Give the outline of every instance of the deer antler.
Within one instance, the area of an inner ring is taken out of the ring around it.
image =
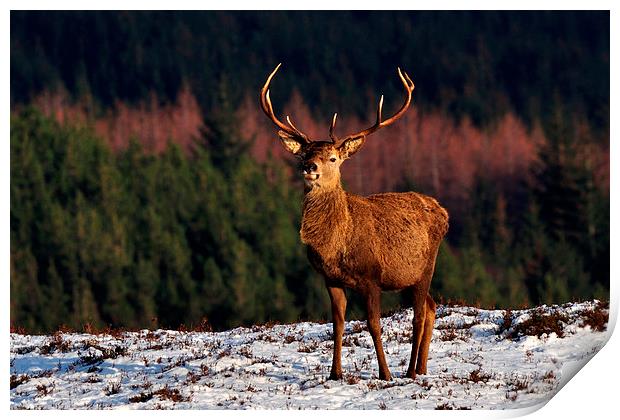
[[[288,126],[280,121],[278,119],[275,115],[269,94],[269,86],[272,79],[282,64],[280,62],[268,77],[261,91],[260,100],[261,106],[266,115],[271,119],[273,123],[286,133],[306,143],[310,142],[307,136],[295,127],[287,115],[286,118]]]
[[[336,124],[337,113],[335,113],[333,117],[331,125],[329,131],[329,135],[332,140],[333,143],[336,143],[338,139],[337,138],[334,133],[335,126]]]
[[[412,92],[415,86],[407,74],[398,67],[398,74],[407,92],[407,96],[405,101],[401,108],[391,117],[386,120],[382,121],[383,94],[381,97],[378,106],[376,123],[372,126],[364,130],[354,134],[349,135],[339,142],[343,142],[348,139],[364,136],[366,136],[382,128],[392,124],[403,115],[410,105],[412,97]],[[330,136],[335,143],[335,138],[333,135],[333,131],[335,124],[335,115],[330,130]]]

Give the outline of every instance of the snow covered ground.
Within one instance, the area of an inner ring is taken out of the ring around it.
[[[609,309],[597,301],[510,311],[439,306],[429,357],[428,375],[420,375],[414,380],[404,378],[411,349],[412,310],[404,310],[382,320],[384,350],[394,379],[388,382],[379,380],[375,351],[364,321],[351,321],[346,324],[343,352],[343,381],[328,381],[332,352],[332,325],[306,322],[296,324],[240,328],[218,333],[170,331],[166,330],[126,332],[113,335],[76,333],[39,336],[10,334],[11,409],[299,409],[519,409],[544,403],[553,396],[569,366],[585,362],[606,343],[609,332],[603,329]]]

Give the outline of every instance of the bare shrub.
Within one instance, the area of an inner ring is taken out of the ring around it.
[[[597,331],[604,331],[607,329],[607,325],[609,316],[608,311],[608,303],[606,308],[604,303],[598,302],[594,308],[585,310],[580,313],[582,327],[590,326],[592,330]]]
[[[558,312],[546,313],[541,309],[537,309],[532,313],[530,318],[523,322],[516,325],[513,330],[507,337],[511,339],[516,339],[522,336],[536,336],[539,338],[544,334],[550,335],[548,334],[555,333],[560,338],[564,337],[564,330],[565,326],[568,322],[568,316]]]
[[[483,372],[480,368],[479,368],[471,372],[470,373],[469,380],[476,383],[481,382],[487,383],[492,377],[492,375],[491,374],[487,372]]]
[[[361,379],[359,375],[347,374],[345,374],[344,378],[345,382],[349,385],[354,385],[359,383]]]
[[[101,378],[96,375],[89,375],[84,382],[87,383],[97,383],[101,382]]]
[[[504,310],[504,314],[502,322],[499,327],[497,334],[500,335],[507,331],[512,327],[514,315],[511,309]]]
[[[149,401],[153,397],[153,393],[149,392],[150,393],[145,393],[143,392],[138,395],[129,398],[129,402],[134,403],[140,403]]]
[[[21,375],[11,375],[10,380],[10,389],[13,389],[31,379],[29,375],[23,374]]]
[[[40,384],[36,386],[38,396],[45,396],[52,392],[54,388],[54,386],[49,386],[44,384]]]
[[[297,351],[300,352],[307,353],[311,353],[315,351],[318,347],[318,343],[314,342],[306,343],[308,344],[301,343],[299,346]]]
[[[42,345],[40,349],[40,354],[44,355],[54,353],[55,351],[66,352],[70,350],[71,346],[69,342],[63,339],[61,331],[56,331],[51,337],[46,344]]]
[[[342,346],[346,347],[361,346],[361,344],[358,337],[356,336],[345,336],[342,342]]]
[[[179,390],[171,388],[167,385],[162,388],[158,390],[153,392],[154,395],[158,395],[162,399],[166,399],[170,400],[174,402],[179,402],[188,401],[190,398],[183,396]]]
[[[121,383],[120,381],[118,382],[110,383],[105,387],[104,391],[107,396],[113,395],[119,393],[121,388]]]

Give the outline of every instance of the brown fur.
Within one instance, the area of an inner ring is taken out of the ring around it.
[[[412,352],[407,376],[414,378],[416,373],[425,375],[428,352],[435,316],[435,303],[428,292],[439,246],[448,228],[448,214],[435,199],[418,193],[385,193],[363,197],[345,192],[340,184],[340,164],[358,150],[365,138],[349,140],[339,147],[329,142],[319,142],[295,145],[289,149],[291,139],[287,137],[285,147],[303,159],[304,177],[310,178],[306,185],[300,234],[302,242],[307,245],[308,258],[315,269],[324,276],[332,304],[334,327],[334,355],[330,379],[342,378],[341,359],[342,337],[346,304],[345,288],[350,288],[365,297],[368,316],[368,325],[378,357],[380,378],[389,380],[391,376],[386,363],[381,341],[380,324],[380,293],[384,290],[407,290],[412,296],[415,314],[413,323]]]
[[[408,377],[414,378],[416,373],[425,374],[429,347],[435,318],[435,303],[428,292],[439,246],[448,228],[448,214],[433,198],[416,193],[388,193],[362,197],[344,192],[340,182],[340,165],[362,147],[368,135],[395,122],[404,114],[410,104],[414,84],[407,74],[398,69],[398,74],[407,94],[404,104],[394,115],[386,120],[382,118],[383,96],[379,102],[376,122],[373,126],[340,140],[334,135],[337,113],[333,118],[329,133],[332,141],[310,141],[307,136],[296,128],[288,116],[286,125],[276,117],[269,96],[269,85],[281,64],[269,75],[261,91],[260,102],[264,112],[280,130],[278,134],[285,149],[301,158],[305,185],[302,225],[300,232],[302,242],[306,244],[309,260],[316,270],[324,276],[332,305],[334,336],[334,352],[330,379],[342,379],[341,362],[342,338],[346,305],[345,288],[350,288],[365,296],[368,319],[368,327],[374,343],[379,365],[379,377],[388,381],[391,377],[382,347],[380,324],[380,305],[381,291],[406,289],[412,295],[414,311],[411,358],[407,372]]]

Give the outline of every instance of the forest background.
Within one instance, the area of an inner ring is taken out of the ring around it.
[[[326,137],[331,115],[338,111],[340,135],[371,125],[379,95],[385,94],[385,115],[399,107],[404,96],[395,71],[398,66],[408,71],[416,85],[413,106],[397,124],[373,135],[356,157],[342,166],[345,189],[359,194],[415,190],[437,197],[451,214],[450,229],[439,255],[431,293],[440,300],[455,300],[490,307],[516,307],[594,298],[609,299],[609,39],[609,12],[11,12],[11,136],[10,140],[11,326],[29,332],[50,332],[62,325],[73,329],[112,327],[136,328],[179,327],[225,328],[262,322],[329,319],[329,301],[321,278],[310,268],[298,235],[303,190],[294,161],[282,151],[272,125],[258,107],[258,93],[267,75],[280,62],[284,63],[270,91],[278,115],[287,115],[313,138]],[[398,294],[384,294],[384,311],[410,304]],[[362,315],[362,307],[354,297],[349,309],[353,318]]]

